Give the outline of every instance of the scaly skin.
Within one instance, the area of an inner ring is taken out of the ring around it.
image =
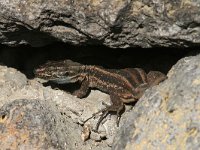
[[[83,65],[76,62],[69,60],[65,60],[63,61],[57,61],[48,62],[35,70],[36,77],[55,82],[61,84],[65,84],[70,83],[79,82],[81,85],[80,89],[76,90],[73,94],[80,98],[85,97],[88,92],[91,88],[96,88],[104,92],[109,94],[112,103],[113,104],[98,112],[103,112],[103,113],[98,122],[95,130],[97,131],[100,123],[107,114],[107,113],[112,111],[117,112],[118,120],[119,123],[120,114],[124,107],[124,103],[129,103],[137,101],[143,94],[146,89],[150,87],[158,84],[166,79],[166,75],[160,72],[156,71],[150,71],[147,75],[144,70],[140,68],[130,68],[115,70],[117,69],[107,69],[97,66]]]

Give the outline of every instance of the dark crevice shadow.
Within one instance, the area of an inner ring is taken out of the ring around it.
[[[167,48],[159,48],[145,49],[139,48],[117,49],[113,49],[102,46],[76,46],[68,45],[61,43],[55,43],[44,47],[34,48],[30,46],[10,47],[0,45],[0,64],[6,65],[6,66],[15,68],[22,72],[29,78],[34,78],[33,70],[39,66],[50,60],[59,60],[70,59],[78,62],[83,64],[94,65],[99,65],[108,68],[118,69],[121,68],[129,68],[127,67],[133,68],[138,67],[142,68],[146,71],[153,70],[157,70],[162,72],[167,73],[170,69],[176,62],[187,54],[191,50],[187,49]]]

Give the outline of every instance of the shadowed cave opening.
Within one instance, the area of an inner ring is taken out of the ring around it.
[[[21,46],[17,47],[11,47],[0,45],[0,64],[15,68],[23,73],[29,78],[34,78],[33,70],[42,64],[50,60],[59,60],[70,59],[78,62],[84,64],[93,65],[97,65],[102,66],[106,68],[111,68],[115,69],[122,68],[129,68],[127,67],[133,68],[137,67],[142,68],[147,72],[151,70],[157,70],[162,72],[166,74],[175,63],[180,59],[187,55],[191,50],[187,49],[167,48],[152,48],[146,49],[138,48],[116,49],[112,49],[107,47],[101,46],[74,46],[61,43],[53,43],[53,44],[42,47]]]

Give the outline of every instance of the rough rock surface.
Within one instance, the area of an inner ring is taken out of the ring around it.
[[[11,103],[4,105],[0,110],[0,141],[1,149],[65,149],[69,148],[68,143],[67,145],[68,139],[68,135],[64,133],[65,129],[61,122],[62,121],[61,116],[58,112],[54,112],[54,110],[49,107],[47,103],[43,103],[43,101],[35,100],[28,100],[22,99],[20,100],[16,100]]]
[[[29,44],[33,46],[42,46],[52,42],[53,41],[61,41],[67,43],[78,45],[85,44],[92,44],[105,45],[109,47],[121,48],[132,47],[152,47],[157,46],[172,47],[186,47],[200,44],[200,1],[194,0],[178,0],[174,1],[170,0],[166,1],[158,0],[154,1],[138,0],[130,1],[132,0],[99,0],[101,1],[93,0],[94,1],[88,0],[81,1],[73,0],[50,0],[46,1],[40,0],[2,0],[0,3],[0,43],[8,45],[12,45]]]
[[[127,118],[124,124],[115,138],[113,148],[115,150],[127,149],[125,150],[152,149],[183,149],[194,150],[199,149],[200,145],[200,55],[193,57],[187,57],[181,60],[172,68],[168,74],[168,79],[159,85],[159,88],[155,87],[146,91],[146,92],[136,105],[133,110],[126,118]]]

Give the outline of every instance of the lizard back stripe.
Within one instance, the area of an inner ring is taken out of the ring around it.
[[[137,74],[135,78],[133,73],[132,77],[130,77],[132,76],[127,74],[131,74],[126,72],[121,69],[122,70],[108,69],[103,69],[99,67],[94,66],[92,67],[88,67],[87,72],[89,72],[89,75],[90,77],[95,76],[95,77],[100,79],[100,80],[109,84],[113,84],[113,82],[116,86],[121,87],[127,89],[131,89],[131,90],[138,86],[137,85],[136,83],[140,84],[138,82],[143,80],[140,78],[140,74],[135,69],[136,74]],[[128,78],[128,77],[132,78],[133,83],[130,82]],[[139,81],[138,79],[139,77]]]
[[[136,87],[141,84],[146,82],[146,77],[145,79],[146,73],[145,74],[144,70],[137,68],[125,68],[127,69],[123,69],[118,73],[123,76],[131,83],[133,87]]]
[[[147,75],[145,71],[143,69],[139,68],[134,68],[140,73],[140,77],[142,78],[143,83],[147,83],[148,82],[147,79]],[[132,69],[131,67],[130,69]]]
[[[105,92],[105,93],[112,94],[113,92],[117,94],[115,95],[120,95],[118,96],[126,98],[131,97],[133,97],[134,94],[138,94],[134,92],[133,92],[129,89],[121,87],[113,82],[111,82],[108,84],[107,82],[103,81],[100,79],[99,78],[99,77],[94,76],[90,76],[89,83],[90,83],[90,87],[98,87],[98,89]]]

